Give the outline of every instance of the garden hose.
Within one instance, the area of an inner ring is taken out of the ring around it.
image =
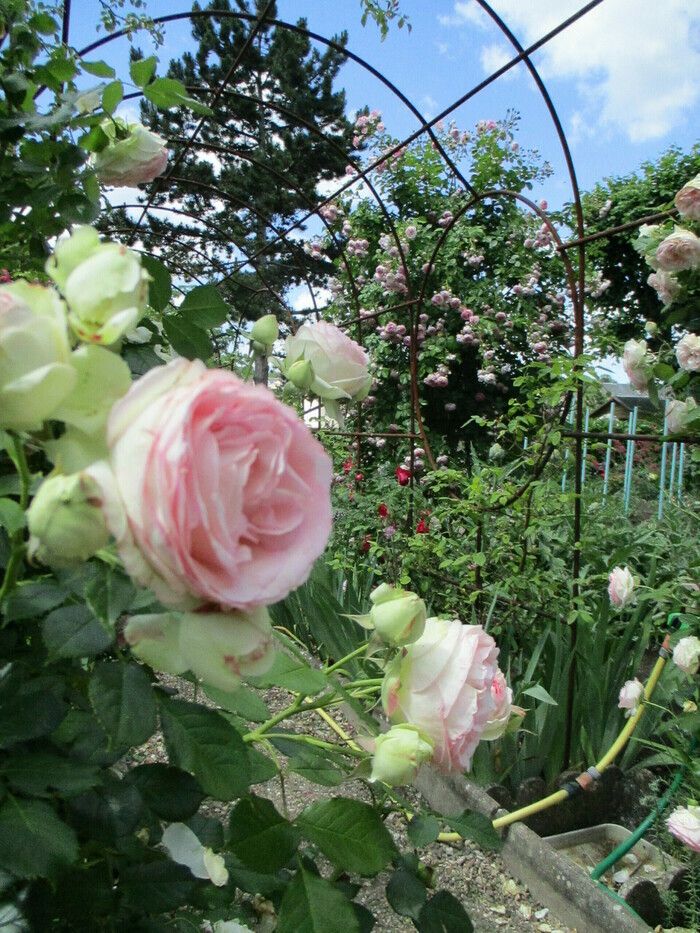
[[[680,786],[687,766],[684,761],[678,768],[671,784],[664,794],[657,802],[655,807],[626,840],[621,843],[604,859],[599,862],[591,872],[591,878],[596,881],[610,868],[624,856],[645,834],[658,818],[666,809]],[[693,738],[688,752],[692,756],[697,746],[697,740]]]
[[[642,703],[628,721],[611,747],[596,764],[580,774],[575,780],[569,782],[560,790],[542,799],[520,809],[504,815],[493,820],[494,829],[499,829],[556,805],[584,790],[590,789],[599,778],[604,770],[610,766],[629,740],[644,712],[646,703]],[[645,686],[644,693],[644,701],[650,700],[670,653],[670,635],[667,634],[659,651],[659,656]]]

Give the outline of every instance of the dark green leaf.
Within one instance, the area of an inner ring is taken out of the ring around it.
[[[440,824],[436,817],[430,815],[422,816],[418,815],[413,817],[408,824],[407,832],[410,840],[417,847],[421,847],[429,844],[435,841],[440,831]]]
[[[170,301],[172,293],[172,282],[170,273],[163,263],[150,256],[144,255],[141,261],[143,266],[151,277],[149,285],[149,297],[148,304],[158,312],[163,311]]]
[[[121,102],[123,98],[123,86],[120,80],[116,80],[109,83],[105,88],[102,94],[102,106],[105,112],[109,114],[113,114],[117,107]]]
[[[439,891],[423,906],[416,924],[419,933],[473,933],[474,928],[468,915],[459,901],[447,891]]]
[[[263,676],[250,679],[262,687],[279,686],[289,690],[311,696],[316,694],[323,690],[327,682],[325,674],[321,671],[313,668],[301,661],[281,651],[277,651],[272,668]]]
[[[160,763],[141,765],[128,772],[124,779],[135,786],[139,792],[146,806],[158,817],[169,822],[182,822],[193,816],[198,810],[204,794],[196,780],[189,772]]]
[[[278,813],[271,801],[261,797],[251,796],[240,801],[232,811],[229,822],[229,837],[228,846],[247,869],[263,873],[272,873],[284,867],[296,852],[299,835],[294,826]]]
[[[13,788],[27,795],[42,796],[57,792],[66,797],[86,791],[99,782],[99,772],[96,766],[65,757],[54,752],[34,751],[14,753],[3,765],[1,770],[6,779]]]
[[[279,773],[279,769],[273,760],[255,748],[248,748],[248,756],[251,768],[250,781],[251,785],[264,783],[273,778]]]
[[[111,628],[117,621],[132,605],[137,594],[135,587],[129,578],[119,571],[106,565],[101,565],[99,574],[88,584],[85,590],[85,599],[95,615]]]
[[[24,526],[25,517],[24,511],[18,503],[11,499],[5,498],[0,498],[0,527],[4,527],[11,536]]]
[[[498,851],[503,847],[503,841],[494,828],[490,819],[481,814],[465,810],[463,814],[457,817],[449,817],[448,821],[453,830],[459,833],[466,839],[472,840],[484,849]]]
[[[263,722],[269,718],[270,714],[268,707],[257,693],[243,686],[232,692],[227,692],[205,685],[204,692],[222,708],[235,713],[247,721],[258,722]]]
[[[221,297],[216,287],[212,285],[203,285],[196,287],[189,291],[178,308],[178,314],[200,328],[207,329],[217,326],[225,321],[230,311],[229,307]]]
[[[81,66],[82,70],[94,76],[108,78],[115,78],[115,70],[104,61],[88,62],[84,60],[81,60]]]
[[[168,860],[147,863],[129,866],[122,871],[120,877],[120,887],[125,905],[133,910],[146,911],[149,915],[154,915],[175,909],[188,903],[193,892],[196,882],[188,868]]]
[[[212,354],[213,350],[210,338],[207,333],[178,314],[169,314],[164,317],[162,322],[165,334],[168,340],[177,353],[188,359],[198,358],[206,361]]]
[[[382,870],[397,852],[390,835],[376,811],[370,806],[362,802],[345,798],[334,798],[315,803],[305,809],[297,819],[297,824],[306,838],[316,845],[339,868],[365,875],[372,875]]]
[[[288,757],[287,768],[308,780],[324,786],[337,786],[347,778],[348,769],[344,767],[346,759],[338,754],[312,747],[299,742],[278,738],[274,738],[272,742],[276,748]]]
[[[265,874],[245,868],[235,856],[229,855],[226,860],[229,871],[231,881],[240,889],[251,894],[268,896],[285,889],[286,883],[281,874]]]
[[[153,76],[155,72],[157,64],[157,59],[154,55],[145,59],[132,61],[130,65],[130,74],[133,81],[137,86],[142,88],[146,86]]]
[[[217,713],[198,705],[179,700],[162,700],[161,705],[161,717],[164,736],[169,757],[175,765],[193,773],[206,793],[220,800],[228,800],[246,795],[250,781],[250,767],[245,744],[237,731]]]
[[[328,881],[300,867],[295,877],[285,892],[279,911],[277,933],[346,933],[359,933],[360,927],[351,902]]]
[[[42,627],[43,639],[51,659],[95,656],[107,649],[113,640],[113,633],[107,630],[86,605],[73,604],[54,610],[43,620]]]
[[[6,747],[20,742],[50,734],[58,727],[65,715],[67,708],[65,704],[40,683],[29,684],[24,691],[0,703],[0,747]]]
[[[107,774],[103,785],[91,791],[70,799],[69,804],[76,828],[91,838],[107,845],[115,844],[119,840],[130,839],[144,816],[143,801],[137,789],[132,784]]]
[[[89,131],[79,138],[78,143],[86,152],[98,152],[105,148],[109,142],[109,138],[99,124],[92,127]]]
[[[386,887],[386,897],[393,910],[400,915],[417,920],[421,910],[426,901],[427,893],[425,885],[412,873],[403,869],[399,869],[391,877]]]
[[[63,603],[68,595],[63,587],[55,581],[36,581],[20,585],[11,595],[8,600],[6,613],[8,620],[18,620],[42,617],[46,612]]]
[[[0,805],[0,867],[19,878],[47,877],[51,875],[63,865],[74,862],[78,854],[78,842],[72,829],[60,820],[51,806],[41,801],[9,798]]]
[[[142,744],[152,735],[156,727],[156,704],[152,686],[144,669],[137,664],[118,662],[103,662],[95,666],[91,676],[88,691],[91,704],[99,721],[106,733],[113,749],[125,749]]]

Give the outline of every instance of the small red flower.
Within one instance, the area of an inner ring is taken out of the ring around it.
[[[409,484],[411,476],[411,471],[406,468],[401,466],[397,466],[395,473],[396,478],[398,483],[402,486],[406,486]]]
[[[353,467],[353,463],[352,459],[347,459],[343,464],[343,469],[344,473],[348,474],[352,469]]]
[[[416,527],[416,533],[421,534],[425,534],[429,533],[429,527],[423,518],[421,518],[418,523]]]
[[[364,474],[360,472],[359,472],[355,474],[355,479],[358,483],[364,480]]]
[[[386,504],[382,503],[378,507],[378,513],[381,518],[386,518],[389,514],[389,510]]]
[[[3,268],[0,272],[0,283],[4,284],[12,282],[11,276],[7,269]]]
[[[366,535],[363,540],[361,546],[361,551],[365,553],[369,551],[371,546],[372,540],[370,535]]]

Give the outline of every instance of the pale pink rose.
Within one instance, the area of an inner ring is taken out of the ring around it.
[[[695,412],[698,406],[694,398],[690,397],[684,401],[673,399],[667,403],[665,416],[666,420],[666,428],[669,434],[674,434],[679,433],[684,430],[689,419]]]
[[[700,239],[691,231],[677,226],[673,233],[669,234],[659,245],[656,250],[655,259],[660,269],[667,272],[675,272],[694,268],[700,265]]]
[[[640,391],[646,389],[651,373],[651,359],[646,345],[643,341],[629,340],[625,343],[622,360],[623,368],[633,386]]]
[[[675,351],[679,365],[683,370],[691,372],[700,372],[700,335],[689,333],[682,337],[676,346]]]
[[[692,806],[676,808],[666,821],[669,832],[693,851],[700,852],[700,806]]]
[[[700,174],[698,174],[677,193],[674,200],[675,205],[681,215],[689,220],[700,221]]]
[[[679,669],[691,676],[695,675],[700,667],[700,639],[695,636],[688,636],[680,639],[673,651],[673,661]]]
[[[647,279],[648,285],[655,289],[660,300],[666,305],[671,304],[678,294],[680,290],[680,286],[675,277],[670,273],[659,270],[650,274]]]
[[[386,713],[392,722],[406,722],[415,726],[434,745],[434,762],[446,771],[463,771],[469,769],[472,757],[489,720],[497,709],[491,688],[498,671],[497,665],[498,649],[494,641],[480,626],[464,625],[458,620],[446,621],[433,618],[427,620],[422,638],[403,649],[387,668],[382,689],[382,701]]]
[[[524,717],[526,711],[512,704],[512,690],[508,686],[504,674],[498,669],[491,686],[491,694],[495,704],[495,708],[491,715],[483,732],[481,738],[490,741],[500,738],[505,732],[512,716]]]
[[[624,568],[617,566],[609,573],[609,581],[608,592],[611,604],[619,608],[624,607],[631,599],[635,585],[633,575],[627,567]]]
[[[644,686],[637,678],[626,681],[619,693],[619,697],[618,708],[627,710],[626,717],[630,717],[635,714],[644,694]]]
[[[163,139],[140,124],[130,124],[120,118],[104,120],[100,127],[109,139],[108,145],[91,158],[101,184],[113,186],[134,186],[152,181],[164,172],[168,161],[168,153]]]
[[[294,411],[277,400],[269,390],[243,382],[229,371],[207,369],[201,362],[179,359],[150,371],[112,408],[107,427],[110,461],[92,465],[90,472],[102,486],[105,516],[128,573],[140,584],[151,588],[165,605],[186,608],[208,604],[245,609],[276,602],[305,581],[316,558],[323,552],[331,527],[330,485],[332,476],[331,460]]]
[[[372,381],[368,371],[369,360],[365,351],[336,326],[323,321],[303,324],[294,335],[290,335],[286,340],[285,348],[286,354],[285,369],[289,369],[295,363],[303,359],[311,365],[313,377],[310,387],[311,392],[325,400],[350,399],[361,400],[368,394]]]

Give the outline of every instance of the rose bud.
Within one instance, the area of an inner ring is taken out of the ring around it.
[[[619,608],[624,607],[631,599],[635,586],[635,582],[632,574],[627,567],[615,567],[609,575],[609,581],[608,592],[611,604]]]
[[[311,363],[306,360],[298,360],[286,369],[285,374],[288,380],[297,388],[302,391],[308,391],[314,382],[314,372]]]
[[[253,346],[254,351],[262,355],[269,355],[273,345],[279,336],[279,328],[276,316],[273,314],[269,314],[263,316],[254,322],[250,336]]]
[[[392,786],[410,783],[415,777],[420,765],[432,756],[433,748],[417,728],[409,724],[400,724],[390,728],[388,732],[378,735],[376,739],[370,781],[380,781]]]

